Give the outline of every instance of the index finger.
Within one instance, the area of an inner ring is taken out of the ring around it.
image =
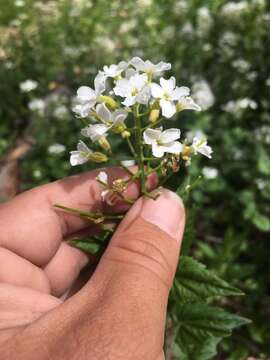
[[[101,196],[102,186],[95,180],[100,170],[94,170],[38,187],[21,194],[12,200],[0,206],[0,246],[4,247],[12,251],[39,266],[45,266],[56,252],[63,238],[64,237],[87,227],[89,227],[89,222],[71,214],[56,210],[52,205],[58,203],[73,208],[77,208],[86,211],[101,211],[105,208]],[[118,167],[113,167],[105,169],[111,181],[126,176],[127,172],[123,169]],[[131,198],[136,198],[139,194],[138,184],[134,182],[129,185],[126,195]],[[148,177],[148,186],[151,190],[156,184],[156,176],[153,174]],[[123,203],[118,203],[112,210],[119,211],[124,210]]]

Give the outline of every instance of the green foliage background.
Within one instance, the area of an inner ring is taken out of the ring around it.
[[[218,275],[246,293],[245,297],[222,300],[224,306],[253,320],[253,322],[237,331],[219,347],[218,359],[245,359],[252,355],[263,358],[270,357],[270,303],[269,288],[270,180],[270,3],[262,0],[245,0],[240,2],[191,0],[137,0],[113,1],[61,0],[44,2],[31,0],[0,1],[0,155],[6,154],[18,136],[30,136],[36,141],[33,149],[21,163],[23,181],[21,185],[22,190],[78,172],[85,168],[70,169],[68,152],[77,144],[81,123],[70,112],[71,103],[77,87],[83,84],[90,85],[96,72],[101,66],[137,56],[154,61],[167,61],[172,63],[172,73],[181,85],[191,86],[196,91],[202,82],[207,83],[214,95],[213,104],[207,104],[210,94],[203,90],[202,100],[206,109],[198,114],[186,112],[172,124],[188,131],[199,129],[206,133],[214,152],[213,160],[197,159],[188,170],[194,178],[206,167],[216,168],[219,176],[204,180],[202,184],[193,191],[189,199],[190,205],[196,204],[193,214],[191,251],[196,258],[204,263]],[[20,83],[28,79],[38,81],[38,88],[25,94],[20,89]],[[45,107],[42,111],[29,110],[29,103],[34,99],[42,99]],[[125,150],[120,143],[115,143],[116,156],[114,160],[126,158]],[[50,153],[50,146],[55,143],[66,145],[66,152]],[[229,5],[233,3],[239,6],[230,12]]]

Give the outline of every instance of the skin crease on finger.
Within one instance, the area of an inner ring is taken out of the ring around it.
[[[115,234],[104,258],[99,265],[94,275],[82,290],[64,302],[48,294],[18,286],[8,285],[0,290],[0,305],[6,303],[6,307],[0,306],[0,319],[5,319],[9,322],[0,323],[0,342],[1,360],[64,359],[92,359],[159,360],[164,359],[163,350],[164,326],[168,293],[178,257],[180,243],[156,226],[140,218],[143,203],[139,200],[132,208]],[[173,232],[181,239],[184,223],[183,207],[177,199],[168,192],[164,192],[164,203],[156,204],[159,208],[177,215],[180,232]],[[73,219],[69,227],[71,232],[77,231],[79,226]],[[72,203],[64,205],[78,207],[75,193],[71,195]],[[75,186],[79,192],[84,192],[80,185]],[[56,189],[49,194],[50,198],[54,198]],[[119,254],[114,251],[118,248],[122,249]],[[63,198],[59,198],[59,202],[63,203]],[[154,203],[150,200],[150,208]],[[9,304],[15,304],[9,309]],[[163,221],[161,216],[158,221]]]

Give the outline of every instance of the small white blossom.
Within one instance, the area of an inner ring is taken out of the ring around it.
[[[41,115],[44,113],[45,107],[45,101],[41,99],[34,99],[29,102],[28,106],[30,110],[38,113]]]
[[[84,136],[89,137],[94,143],[102,138],[107,136],[107,133],[109,129],[109,127],[104,124],[94,124],[86,127],[81,130],[81,134]]]
[[[65,151],[66,147],[62,144],[61,144],[55,143],[57,144],[53,144],[49,146],[47,150],[49,152],[47,153],[54,154],[59,154]]]
[[[142,104],[147,104],[150,98],[150,90],[147,84],[148,80],[147,75],[143,74],[136,74],[127,79],[121,79],[116,81],[116,85],[113,90],[116,95],[126,99],[121,103],[128,107],[134,105],[136,102]]]
[[[62,120],[67,118],[69,114],[69,112],[66,106],[65,105],[61,105],[61,106],[56,107],[54,111],[53,110],[53,114],[57,119]]]
[[[130,64],[135,67],[136,71],[140,71],[144,72],[148,75],[150,76],[155,75],[161,75],[164,71],[172,69],[171,68],[171,64],[169,63],[162,62],[162,61],[157,64],[153,64],[152,62],[148,60],[144,61],[142,59],[138,57],[135,57],[131,59]]]
[[[108,176],[106,172],[102,171],[101,171],[96,178],[99,181],[105,185],[105,186],[108,185]],[[105,201],[106,199],[106,195],[112,192],[110,191],[112,190],[106,189],[102,191],[101,194],[102,201]]]
[[[192,145],[192,149],[193,149],[195,156],[198,152],[199,153],[209,158],[213,157],[211,155],[213,151],[211,147],[207,145],[207,140],[204,138],[200,138],[194,137]]]
[[[70,158],[70,162],[72,166],[80,165],[86,163],[89,159],[89,155],[93,153],[93,151],[87,147],[87,146],[84,142],[80,140],[78,143],[76,151],[71,151],[70,154],[71,154]]]
[[[167,80],[163,78],[160,79],[160,85],[153,83],[151,85],[151,93],[154,98],[160,99],[160,104],[162,111],[162,115],[168,118],[172,117],[176,112],[176,108],[175,101],[179,100],[184,97],[189,95],[190,90],[186,87],[176,87],[176,81],[174,77]]]
[[[96,179],[105,184],[108,184],[108,176],[106,172],[104,171],[100,171],[97,177],[96,178]]]
[[[237,3],[233,2],[229,2],[225,3],[221,9],[221,14],[224,15],[229,18],[239,17],[240,16],[247,11],[248,11],[249,7],[249,5],[247,1],[241,1]]]
[[[180,137],[180,130],[175,128],[168,129],[162,132],[162,128],[158,129],[153,129],[149,128],[144,131],[143,135],[145,143],[152,146],[152,152],[153,156],[160,158],[165,154],[163,153],[168,153],[179,154],[182,149],[182,144],[177,141]]]
[[[77,91],[77,100],[78,104],[74,106],[73,111],[78,115],[83,118],[88,116],[91,110],[99,100],[99,96],[105,91],[105,80],[103,75],[102,74],[98,74],[95,79],[94,82],[94,89],[91,88],[87,86],[81,86]]]
[[[118,124],[123,123],[126,118],[128,114],[125,110],[117,110],[113,112],[110,112],[106,105],[102,104],[98,104],[96,108],[96,113],[99,119],[106,123],[106,124],[102,123],[94,124],[95,125],[90,125],[81,130],[81,134],[85,136],[90,138],[94,142],[99,140],[103,137],[106,137],[109,130],[114,126]]]
[[[38,84],[39,83],[33,80],[29,79],[27,80],[26,80],[18,85],[20,86],[20,90],[23,92],[29,92],[37,88]]]
[[[103,104],[98,104],[96,108],[96,113],[98,117],[104,121],[109,125],[115,125],[120,123],[124,123],[124,122],[128,115],[127,111],[123,110],[125,109],[120,109],[113,112],[112,112]]]
[[[125,167],[130,167],[135,165],[135,160],[123,160],[119,162],[121,163],[121,165]]]
[[[128,63],[124,61],[122,61],[118,64],[113,64],[109,66],[105,65],[103,68],[103,71],[99,72],[106,78],[108,77],[115,78],[121,75],[122,72],[128,67]]]
[[[237,99],[236,101],[232,100],[226,103],[222,108],[225,111],[230,113],[237,114],[243,110],[249,108],[252,110],[253,110],[257,109],[258,105],[254,100],[247,98]]]
[[[218,170],[216,168],[210,167],[203,167],[202,171],[202,175],[203,174],[205,178],[210,179],[215,179],[218,175]]]
[[[196,102],[203,110],[206,110],[212,106],[214,105],[215,99],[214,95],[209,84],[206,80],[200,80],[196,82],[195,82],[193,86],[192,87],[192,91],[193,97]]]

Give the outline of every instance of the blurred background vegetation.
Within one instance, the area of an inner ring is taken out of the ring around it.
[[[192,192],[191,203],[197,205],[194,223],[196,240],[192,247],[192,254],[206,264],[219,275],[244,291],[246,296],[236,300],[226,300],[224,305],[230,309],[252,319],[253,323],[234,332],[233,338],[222,342],[217,359],[246,359],[250,357],[265,359],[270,357],[270,282],[269,269],[270,249],[269,244],[270,222],[270,3],[266,0],[245,0],[238,2],[219,0],[124,0],[65,0],[45,1],[23,0],[0,0],[0,196],[2,202],[18,192],[81,171],[85,168],[70,169],[68,152],[76,146],[81,126],[80,120],[75,118],[70,109],[78,86],[91,84],[94,76],[101,66],[138,56],[155,62],[162,61],[172,62],[172,74],[178,79],[178,85],[191,86],[194,99],[204,108],[200,113],[181,113],[181,118],[172,124],[191,133],[198,130],[206,134],[215,153],[211,161],[200,158],[192,163],[188,171],[195,177],[202,172],[204,179],[202,184]],[[125,151],[120,144],[114,144],[118,158],[125,158]]]

